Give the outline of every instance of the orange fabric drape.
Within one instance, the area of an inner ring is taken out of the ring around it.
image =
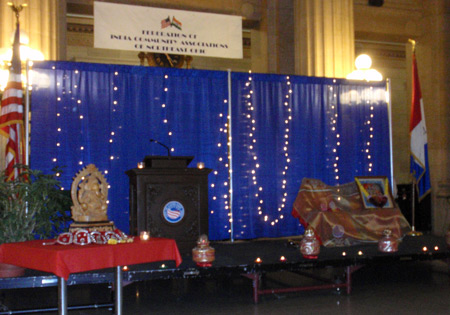
[[[406,232],[410,231],[410,226],[398,207],[390,208],[381,208],[365,209],[362,202],[357,186],[355,182],[345,184],[338,186],[328,186],[319,180],[304,178],[294,204],[292,214],[294,217],[298,218],[305,227],[312,227],[322,244],[333,238],[332,229],[337,225],[341,225],[344,229],[344,237],[354,240],[367,241],[378,241],[383,235],[383,231],[387,229],[391,230],[394,237],[401,238]]]

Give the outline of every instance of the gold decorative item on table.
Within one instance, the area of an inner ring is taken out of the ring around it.
[[[314,232],[312,228],[308,228],[305,232],[304,236],[300,243],[300,251],[302,254],[304,258],[311,259],[315,259],[317,258],[320,251],[320,243],[316,237]]]
[[[55,241],[42,243],[45,245],[72,245],[70,244],[80,245],[99,244],[97,245],[109,244],[130,243],[135,240],[116,228],[113,222],[108,220],[107,213],[108,184],[105,178],[99,170],[92,163],[80,171],[75,177],[71,187],[71,196],[73,204],[71,211],[73,222],[69,227],[69,231],[60,234]]]
[[[384,236],[379,240],[378,245],[378,250],[381,252],[390,253],[397,252],[398,250],[398,239],[392,236],[392,231],[388,229],[387,229],[383,231]]]
[[[76,175],[71,187],[71,194],[73,205],[71,208],[72,217],[75,222],[70,225],[69,232],[75,232],[80,229],[84,229],[90,232],[93,231],[114,231],[114,223],[108,220],[107,213],[108,184],[102,173],[98,170],[94,164],[89,164]]]
[[[197,242],[197,246],[196,247],[192,249],[192,254],[193,260],[198,266],[203,267],[208,267],[212,266],[212,263],[215,259],[215,249],[209,246],[209,241],[207,235],[203,234],[199,238]]]

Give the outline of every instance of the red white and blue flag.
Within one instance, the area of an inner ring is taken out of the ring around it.
[[[13,46],[13,51],[9,76],[8,82],[3,94],[1,102],[0,127],[0,134],[7,138],[5,157],[6,158],[5,173],[7,180],[13,180],[19,177],[19,169],[14,167],[17,164],[25,164],[24,129],[24,108],[22,102],[23,97],[21,77],[20,42],[20,28],[17,22]]]
[[[179,218],[181,214],[181,211],[176,209],[169,209],[167,212],[167,217],[173,220],[175,220]]]
[[[168,18],[162,20],[161,23],[161,29],[163,29],[167,27],[171,26],[171,22],[170,17],[166,17]]]
[[[427,133],[424,113],[424,109],[420,86],[416,58],[414,52],[412,56],[413,63],[412,74],[413,72],[412,91],[412,98],[410,124],[410,146],[411,152],[410,167],[410,171],[414,177],[417,184],[418,196],[420,201],[425,195],[431,191],[430,172],[428,162],[428,150]]]

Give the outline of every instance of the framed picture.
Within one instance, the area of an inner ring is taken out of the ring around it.
[[[366,177],[354,177],[357,184],[361,198],[366,209],[387,208],[394,208],[394,200],[390,188],[389,182],[386,176],[375,177],[377,176],[368,176]]]

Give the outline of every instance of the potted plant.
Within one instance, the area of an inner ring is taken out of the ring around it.
[[[18,242],[30,240],[38,238],[51,238],[67,226],[67,223],[70,219],[70,192],[66,192],[61,189],[60,183],[57,179],[58,169],[54,169],[52,174],[44,174],[38,170],[31,170],[28,166],[18,166],[22,171],[17,179],[10,181],[6,181],[6,177],[4,172],[0,172],[0,244],[14,242]]]

